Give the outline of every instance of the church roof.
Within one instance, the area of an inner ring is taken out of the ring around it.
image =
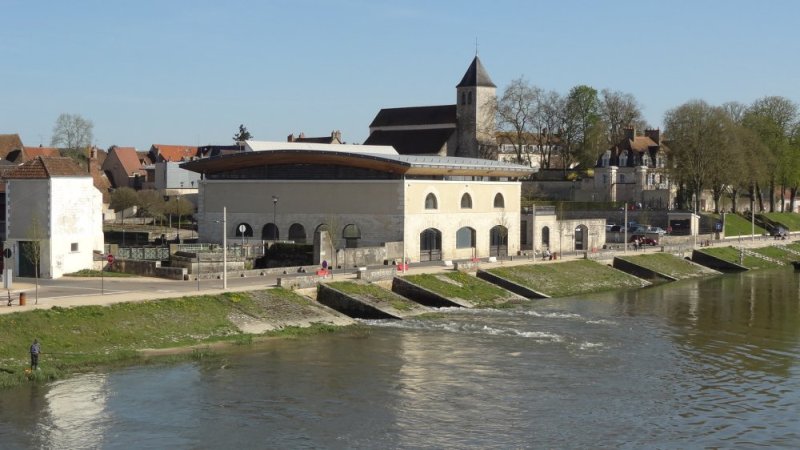
[[[370,128],[419,125],[442,125],[451,124],[454,128],[457,121],[456,114],[456,105],[447,105],[392,108],[385,108],[380,110],[370,125]]]
[[[475,57],[461,81],[456,87],[458,88],[463,87],[473,87],[477,86],[486,87],[497,87],[490,78],[487,72],[477,56]]]
[[[406,155],[418,155],[423,154],[434,155],[440,153],[450,137],[454,132],[454,128],[435,128],[433,129],[409,130],[377,130],[371,133],[364,143],[366,145],[383,145],[392,146],[399,154]]]

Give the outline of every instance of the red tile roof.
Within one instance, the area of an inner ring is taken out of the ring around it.
[[[35,159],[26,162],[7,173],[6,179],[44,179],[58,177],[90,177],[89,173],[78,165],[73,159],[66,157],[57,157],[45,158],[40,156]]]
[[[22,142],[18,134],[0,134],[0,158],[5,159],[8,155],[8,153],[14,150],[22,150],[23,146]]]
[[[61,156],[59,149],[55,147],[31,147],[25,146],[23,149],[23,155],[24,161],[32,160],[39,156],[50,157],[57,157]]]
[[[145,174],[138,154],[134,147],[112,147],[111,152],[114,152],[128,176],[132,176],[136,174]]]
[[[152,147],[151,152],[155,154],[158,160],[163,161],[177,162],[190,159],[197,156],[197,147],[193,146],[170,145],[154,144]]]

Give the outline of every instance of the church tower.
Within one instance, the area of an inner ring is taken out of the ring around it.
[[[456,105],[458,142],[455,156],[476,158],[484,157],[496,148],[494,105],[496,101],[496,85],[492,82],[477,54],[457,87],[457,94]]]

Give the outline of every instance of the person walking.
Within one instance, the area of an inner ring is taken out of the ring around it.
[[[38,362],[40,351],[40,345],[37,339],[34,339],[33,343],[32,343],[30,348],[31,364],[31,370],[38,370]]]

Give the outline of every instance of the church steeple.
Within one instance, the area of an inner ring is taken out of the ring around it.
[[[476,55],[461,81],[456,87],[458,88],[467,87],[489,87],[496,88],[496,85],[492,81],[477,55]]]
[[[494,105],[496,101],[496,86],[492,81],[477,55],[476,55],[460,82],[456,87],[456,105],[458,140],[455,156],[470,157],[479,157],[488,153],[484,150],[493,148],[496,144],[495,134]]]

